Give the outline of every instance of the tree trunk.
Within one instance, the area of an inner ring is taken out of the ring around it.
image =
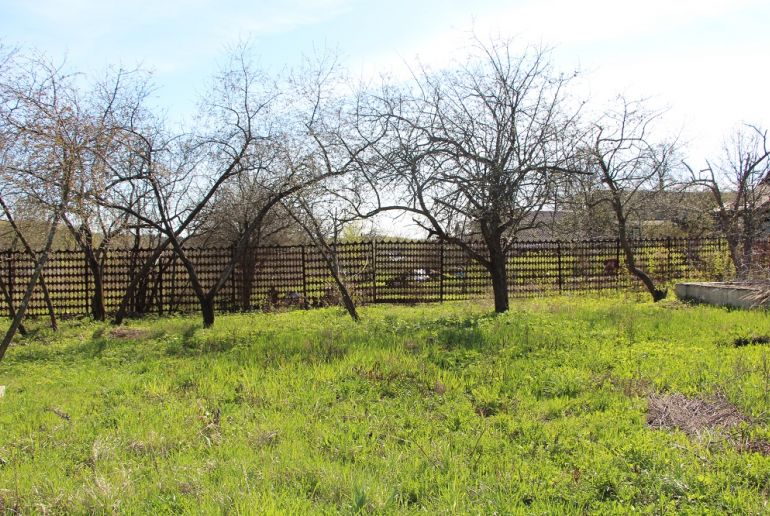
[[[205,296],[200,298],[200,302],[201,310],[203,321],[203,327],[208,328],[213,325],[215,320],[214,307],[213,299],[207,296]]]
[[[753,249],[754,239],[746,236],[743,243],[742,250],[742,255],[741,262],[742,268],[740,276],[741,279],[747,279],[751,276],[753,265]]]
[[[215,318],[214,309],[214,298],[218,290],[216,284],[209,292],[205,292],[199,278],[194,265],[185,252],[179,241],[178,241],[174,235],[171,239],[171,244],[176,255],[182,263],[186,270],[194,293],[199,300],[203,322],[203,328],[211,327],[214,323]],[[231,261],[230,265],[234,265]]]
[[[620,238],[621,249],[623,249],[626,267],[629,272],[643,283],[655,303],[667,297],[667,289],[660,290],[656,287],[652,279],[648,274],[636,266],[633,250],[627,238],[623,227],[621,225]]]
[[[44,301],[46,305],[48,311],[49,317],[49,323],[52,330],[58,331],[58,325],[57,318],[55,313],[54,308],[47,285],[45,281],[44,277],[41,272],[39,280],[40,285],[44,295]]]
[[[495,307],[495,312],[503,313],[509,310],[509,302],[506,265],[506,258],[504,252],[500,249],[490,249],[490,262],[488,270],[491,275]]]
[[[340,277],[337,271],[332,270],[332,275],[336,284],[346,310],[351,317],[355,322],[359,322],[360,319],[355,303],[352,298],[347,287]]]
[[[126,317],[130,302],[136,303],[136,299],[139,297],[136,293],[140,292],[142,298],[146,297],[146,283],[151,270],[155,263],[168,246],[169,242],[168,240],[159,245],[148,258],[145,259],[138,271],[134,269],[129,284],[113,319],[113,324],[120,325]],[[135,250],[138,256],[138,250]]]
[[[13,299],[8,289],[0,277],[0,290],[1,290],[8,306],[9,316],[12,321],[16,315],[16,311],[14,306]],[[28,335],[25,326],[20,322],[18,329],[19,333],[23,336]]]
[[[241,271],[240,300],[240,306],[241,310],[248,311],[252,309],[251,301],[257,264],[257,248],[253,247],[249,247],[243,254],[240,260]]]
[[[636,266],[634,253],[627,234],[627,219],[623,209],[622,202],[619,191],[614,186],[610,179],[608,179],[612,194],[612,206],[615,213],[618,226],[618,240],[623,251],[626,268],[632,275],[641,281],[651,296],[655,303],[667,297],[667,289],[660,290],[656,287],[651,277],[644,271]]]
[[[91,302],[92,317],[98,321],[104,321],[106,318],[106,312],[104,302],[104,294],[103,271],[97,263],[96,266],[92,266],[91,268],[94,280],[94,293]]]
[[[15,219],[2,197],[0,195],[0,204],[8,222],[12,228],[16,236],[21,243],[26,253],[37,266],[38,257],[16,223]],[[52,330],[57,331],[58,327],[57,319],[54,310],[53,304],[44,277],[41,272],[39,280],[44,297],[44,301],[46,305],[49,315],[49,319]]]
[[[45,246],[38,259],[32,276],[28,282],[26,290],[15,316],[0,345],[0,361],[3,358],[15,334],[22,322],[25,313],[30,301],[36,285],[42,273],[42,269],[47,261],[50,250],[52,246],[59,220],[61,216],[61,212],[55,214],[47,239]]]

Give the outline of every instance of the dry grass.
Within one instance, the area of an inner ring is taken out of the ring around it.
[[[689,437],[698,439],[703,434],[708,434],[709,443],[721,442],[741,453],[758,453],[766,456],[770,456],[770,442],[763,439],[752,438],[745,432],[735,431],[741,424],[752,424],[751,419],[743,414],[723,396],[718,396],[711,400],[689,398],[681,394],[673,394],[664,396],[651,396],[648,400],[647,424],[654,429],[678,429],[686,433]],[[717,441],[713,440],[714,435],[718,436]]]
[[[648,403],[647,422],[650,427],[658,429],[677,429],[681,430],[690,436],[698,436],[705,431],[710,431],[734,428],[750,420],[723,396],[718,396],[710,400],[695,398],[689,398],[681,394],[676,393],[663,396],[655,395],[648,397]]]

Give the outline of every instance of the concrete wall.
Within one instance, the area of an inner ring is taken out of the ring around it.
[[[681,283],[676,285],[675,290],[678,299],[700,302],[720,306],[739,308],[752,308],[757,307],[757,301],[753,299],[760,290],[759,287],[737,284],[714,282],[707,282],[703,283]],[[768,303],[760,305],[765,308],[770,307]]]

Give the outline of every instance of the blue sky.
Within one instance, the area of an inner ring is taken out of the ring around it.
[[[714,152],[724,134],[742,120],[770,126],[770,2],[755,0],[650,0],[632,3],[619,0],[469,1],[447,0],[250,0],[100,0],[0,0],[0,35],[5,44],[39,49],[58,59],[65,58],[74,69],[97,73],[108,64],[141,65],[154,71],[158,104],[168,107],[171,118],[180,118],[190,113],[227,48],[244,39],[250,40],[263,66],[278,68],[292,66],[315,47],[338,48],[353,73],[367,75],[404,70],[404,64],[417,58],[440,67],[460,52],[471,29],[483,37],[494,34],[516,37],[523,44],[540,42],[553,47],[556,65],[566,70],[578,67],[584,72],[583,91],[597,101],[622,93],[637,97],[650,97],[656,106],[669,106],[668,127],[692,143],[690,153],[695,162]]]

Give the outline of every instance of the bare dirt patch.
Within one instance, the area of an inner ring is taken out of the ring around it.
[[[648,398],[647,423],[651,428],[669,430],[678,429],[684,432],[691,438],[698,439],[704,433],[710,433],[708,441],[712,443],[721,443],[730,447],[741,453],[758,453],[766,456],[770,455],[770,442],[760,438],[754,438],[747,436],[743,429],[737,429],[743,423],[751,423],[751,419],[742,413],[723,396],[719,395],[710,400],[695,398],[689,398],[681,394],[673,394],[664,396],[654,395]],[[714,435],[720,436],[717,440],[713,440]]]
[[[148,330],[143,328],[125,327],[118,327],[111,330],[108,335],[112,338],[118,339],[129,340],[135,340],[140,339],[145,337],[149,334]]]
[[[770,455],[770,444],[768,441],[761,439],[746,439],[738,442],[736,449],[742,453],[758,453],[766,456]]]
[[[651,428],[660,429],[677,429],[681,430],[690,436],[698,436],[705,431],[724,430],[734,428],[744,422],[749,422],[749,419],[723,396],[717,396],[711,400],[707,400],[696,398],[689,398],[681,394],[677,393],[663,396],[655,395],[648,397],[647,423]]]

